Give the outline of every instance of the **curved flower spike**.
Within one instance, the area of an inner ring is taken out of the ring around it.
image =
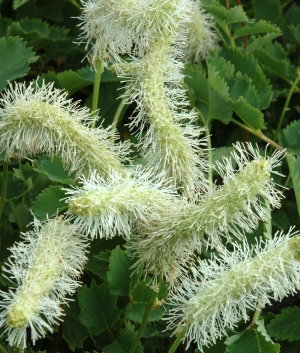
[[[9,293],[0,292],[3,299],[0,303],[0,327],[6,325],[4,332],[8,335],[7,339],[10,345],[14,345],[22,348],[26,348],[27,329],[31,328],[31,338],[34,343],[39,337],[44,337],[47,330],[52,331],[51,325],[56,324],[62,319],[63,311],[60,306],[67,303],[66,294],[72,295],[80,283],[78,279],[83,269],[83,265],[86,261],[87,244],[85,239],[78,232],[78,227],[64,221],[61,216],[44,222],[40,222],[35,218],[34,223],[34,230],[23,234],[24,241],[17,244],[11,248],[12,254],[3,268],[6,277],[13,285]]]
[[[277,173],[273,169],[279,165],[285,153],[277,151],[270,157],[261,157],[258,149],[254,149],[250,144],[246,147],[237,143],[236,150],[232,155],[239,167],[238,172],[233,169],[231,158],[224,158],[223,163],[219,163],[217,169],[223,178],[224,184],[220,186],[215,186],[204,195],[198,204],[192,204],[182,201],[167,209],[157,217],[148,217],[148,224],[140,224],[139,233],[132,236],[130,245],[139,257],[136,267],[145,262],[146,271],[155,275],[160,274],[163,278],[172,283],[184,273],[183,265],[189,262],[195,250],[200,251],[202,246],[223,247],[221,237],[225,236],[230,243],[233,235],[242,240],[246,232],[250,232],[257,228],[259,220],[265,220],[269,215],[264,203],[265,198],[272,207],[279,207],[282,193],[276,189],[271,177],[271,173]]]
[[[96,174],[93,174],[90,179],[81,178],[82,188],[67,189],[67,194],[70,196],[64,200],[68,203],[68,213],[71,219],[82,228],[87,231],[92,238],[97,236],[109,238],[117,234],[130,237],[133,227],[140,223],[148,224],[148,218],[158,217],[165,209],[169,209],[176,201],[176,191],[173,187],[164,185],[166,181],[163,182],[158,179],[152,180],[149,173],[137,171],[128,172],[125,178],[121,178],[118,174],[112,172],[107,180]]]
[[[234,244],[234,249],[232,253],[226,250],[220,254],[220,258],[214,257],[209,261],[199,260],[197,268],[192,268],[192,277],[187,277],[183,279],[180,286],[175,288],[170,295],[170,302],[173,307],[166,318],[168,322],[168,329],[179,330],[186,327],[185,339],[189,345],[194,340],[197,344],[199,349],[203,352],[203,346],[209,346],[215,344],[216,340],[226,334],[226,328],[233,330],[240,320],[249,320],[247,309],[255,310],[271,303],[270,299],[280,300],[284,297],[297,291],[300,282],[300,237],[298,232],[293,232],[291,228],[287,235],[276,234],[273,240],[268,242],[260,241],[252,248],[244,241],[242,246]]]
[[[118,172],[123,175],[124,171],[120,161],[127,154],[126,145],[115,147],[110,142],[113,133],[101,128],[92,129],[87,126],[94,120],[88,108],[80,108],[78,103],[67,98],[67,93],[53,87],[54,83],[45,84],[35,87],[32,82],[27,88],[25,83],[16,83],[5,90],[0,99],[0,151],[5,153],[5,159],[11,158],[16,153],[21,157],[29,157],[42,152],[50,156],[59,155],[65,165],[70,168],[70,172],[76,171],[76,179],[83,173],[88,176],[95,170],[103,175],[107,175],[112,171]]]

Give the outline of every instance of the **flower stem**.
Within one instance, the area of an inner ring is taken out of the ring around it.
[[[112,125],[112,130],[116,129],[121,115],[123,111],[123,109],[125,106],[125,99],[123,99],[120,103],[114,116],[113,122]],[[112,140],[112,144],[114,144],[114,140]]]
[[[96,67],[95,77],[94,81],[94,85],[92,101],[92,116],[96,117],[97,113],[99,94],[100,90],[100,86],[102,70],[102,62],[101,60],[97,60]],[[95,128],[96,126],[96,121],[95,119],[91,127]]]
[[[233,118],[231,118],[231,121],[235,123],[235,124],[248,131],[262,140],[266,142],[275,148],[279,150],[284,150],[284,148],[279,145],[274,141],[269,138],[262,133],[260,129],[256,130],[255,130],[248,126],[240,122]]]
[[[255,325],[255,324],[258,320],[261,315],[262,309],[262,308],[260,305],[256,310],[254,314],[253,318],[250,324],[247,328],[248,329],[253,329]]]
[[[1,217],[5,203],[7,190],[8,176],[8,162],[4,161],[3,164],[3,173],[2,186],[0,204],[0,217]]]
[[[140,341],[142,335],[147,324],[149,315],[152,308],[155,300],[157,296],[157,291],[155,291],[153,290],[149,301],[146,307],[142,322],[140,327],[136,335],[133,343],[130,349],[129,353],[134,353],[138,344]]]
[[[274,135],[273,140],[277,140],[279,133],[280,130],[286,113],[289,109],[289,104],[293,93],[300,79],[300,72],[298,72],[297,75],[297,77],[293,83],[290,89],[284,106],[278,123],[276,131]]]
[[[15,208],[13,201],[10,201],[8,202],[11,209],[12,213],[14,217],[18,227],[20,231],[23,231],[23,227]]]
[[[185,334],[187,330],[187,327],[183,328],[182,328],[180,332],[178,334],[175,341],[174,342],[168,352],[169,353],[174,353],[178,347],[184,337]]]

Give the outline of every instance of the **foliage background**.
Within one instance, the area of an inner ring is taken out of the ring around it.
[[[204,8],[214,16],[220,40],[220,50],[205,62],[185,65],[185,84],[191,104],[199,113],[199,124],[207,127],[211,133],[212,163],[230,154],[233,142],[240,141],[257,143],[263,150],[269,138],[288,150],[289,154],[283,164],[281,172],[288,177],[276,177],[276,182],[286,187],[281,209],[272,212],[272,232],[285,231],[293,224],[299,230],[300,190],[300,107],[299,103],[300,17],[300,8],[296,1],[276,0],[243,0],[241,6],[236,6],[239,1],[222,1],[203,0]],[[151,291],[141,272],[131,275],[132,260],[124,248],[124,239],[116,237],[110,240],[93,240],[83,279],[84,285],[66,310],[65,322],[32,347],[32,351],[63,352],[90,352],[119,353],[128,352],[134,337],[134,332],[141,322]],[[86,58],[86,49],[81,45],[77,45],[80,4],[77,0],[0,0],[0,91],[7,87],[7,80],[49,82],[55,81],[55,88],[65,89],[73,100],[81,100],[83,105],[91,107],[94,75]],[[11,160],[9,164],[8,192],[0,225],[1,242],[0,262],[4,263],[10,253],[8,249],[19,237],[20,231],[27,231],[33,215],[42,220],[66,210],[63,187],[75,185],[71,175],[64,169],[59,158],[50,159],[42,154],[32,164],[25,160]],[[205,353],[223,352],[240,353],[292,353],[300,352],[300,303],[298,294],[264,309],[263,320],[251,330],[245,330],[249,324],[242,322],[235,332],[228,332],[230,338],[220,340],[216,346],[206,349]],[[136,352],[167,352],[174,339],[164,328],[164,322],[160,319],[169,306],[165,305],[151,312],[148,324]],[[114,117],[120,103],[119,97],[124,83],[106,69],[102,75],[99,105],[101,121],[104,127],[114,124]],[[117,125],[121,140],[129,139],[136,143],[135,135],[130,133],[127,126],[135,106],[124,106]],[[247,237],[249,242],[254,243],[256,237],[267,231],[262,224],[255,232]],[[0,351],[13,352],[17,350],[6,346],[4,339],[0,346]],[[167,287],[162,285],[158,300],[167,297]],[[137,163],[144,163],[134,148],[131,153]],[[0,277],[2,290],[7,290],[7,279]],[[189,348],[189,352],[198,351],[196,346]],[[184,351],[183,344],[178,351]]]

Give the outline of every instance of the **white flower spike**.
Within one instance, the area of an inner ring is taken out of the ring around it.
[[[91,237],[110,238],[118,234],[128,238],[130,237],[133,228],[138,227],[140,223],[148,224],[148,218],[158,217],[165,209],[169,209],[176,201],[176,190],[171,186],[165,186],[166,180],[164,183],[157,178],[154,180],[150,177],[151,173],[143,172],[138,169],[135,171],[128,171],[126,177],[122,178],[117,174],[111,173],[107,180],[94,173],[90,179],[81,178],[82,188],[67,189],[68,198],[64,199],[68,205],[68,210],[69,218],[86,231]]]
[[[92,129],[88,126],[94,120],[88,108],[80,108],[79,103],[67,98],[67,93],[53,87],[54,83],[44,84],[35,88],[32,82],[27,88],[24,82],[9,85],[0,98],[0,151],[5,153],[5,158],[9,159],[17,153],[20,158],[33,156],[39,153],[45,153],[50,156],[59,155],[66,166],[70,168],[70,172],[76,171],[76,179],[83,174],[88,176],[95,170],[99,173],[106,176],[112,171],[125,174],[120,161],[126,153],[126,143],[114,148],[110,141],[112,133],[101,128]]]
[[[192,277],[187,277],[183,279],[180,286],[176,287],[170,295],[170,303],[173,307],[168,314],[168,329],[175,330],[186,328],[185,339],[189,345],[194,340],[197,344],[199,349],[203,352],[203,346],[209,346],[215,344],[216,340],[226,334],[226,328],[233,330],[240,320],[249,320],[247,309],[255,310],[271,303],[269,299],[281,300],[286,296],[295,292],[299,289],[300,277],[300,237],[298,232],[293,232],[291,228],[287,235],[278,234],[269,242],[260,241],[252,248],[244,241],[242,246],[234,244],[234,252],[225,250],[220,254],[220,258],[214,257],[209,261],[199,260],[197,268],[192,268]]]
[[[78,233],[78,227],[64,221],[61,216],[44,222],[34,221],[34,230],[23,234],[24,241],[17,244],[11,248],[12,254],[3,268],[6,278],[14,284],[8,293],[0,292],[2,299],[0,303],[0,327],[6,326],[4,331],[7,335],[9,344],[22,348],[26,348],[27,329],[31,328],[31,337],[33,345],[38,338],[45,336],[46,331],[52,331],[51,325],[58,323],[64,314],[61,305],[67,303],[66,294],[71,295],[75,292],[80,283],[78,279],[83,269],[83,265],[86,261],[87,245],[85,238]]]

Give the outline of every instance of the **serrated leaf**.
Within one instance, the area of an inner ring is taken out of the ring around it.
[[[127,252],[121,250],[120,246],[118,246],[111,252],[111,256],[109,260],[109,270],[107,274],[108,283],[110,284],[110,290],[112,294],[116,295],[120,295],[127,296],[132,299],[132,293],[135,286],[141,275],[142,268],[138,271],[131,269],[135,262],[134,259],[130,258]]]
[[[246,75],[242,75],[241,72],[238,72],[235,78],[230,80],[229,82],[229,86],[230,98],[234,101],[238,101],[240,97],[244,98],[248,104],[249,104],[253,107],[258,108],[260,104],[260,100],[256,89],[252,84],[252,80]]]
[[[115,341],[111,344],[110,345],[103,348],[103,352],[106,353],[128,353],[135,338],[136,334],[133,332],[126,329],[123,329],[119,334]],[[141,353],[143,352],[143,348],[140,342],[139,343],[135,350],[135,353]]]
[[[69,306],[64,309],[66,314],[64,320],[64,324],[63,337],[67,342],[70,350],[74,352],[76,348],[83,348],[83,342],[88,335],[88,331],[86,327],[80,322],[79,317],[80,313],[80,309],[79,305],[77,301],[71,301]]]
[[[253,7],[254,13],[256,20],[261,20],[261,19],[269,21],[274,24],[281,25],[282,23],[282,8],[280,0],[263,0],[265,1],[257,0],[252,0]]]
[[[92,272],[98,276],[102,279],[107,279],[107,272],[109,268],[109,259],[111,255],[111,251],[109,250],[104,251],[106,252],[100,252],[100,254],[99,255],[95,255],[89,258],[89,260],[85,266],[85,270],[86,269]]]
[[[294,189],[297,205],[298,211],[299,216],[300,214],[300,158],[298,157],[294,157],[293,155],[287,154],[286,158],[287,160],[290,171]]]
[[[290,308],[283,309],[280,314],[276,315],[274,319],[267,325],[267,329],[270,336],[275,338],[277,340],[286,340],[290,341],[300,340],[300,308],[296,307],[288,307]]]
[[[257,331],[261,333],[264,337],[267,342],[271,342],[273,343],[270,336],[269,335],[266,330],[265,324],[263,319],[261,319],[256,322],[256,327]]]
[[[217,22],[219,23],[226,22],[227,18],[227,12],[225,7],[220,5],[219,3],[215,3],[212,5],[202,5],[203,10],[204,9],[213,16],[216,21]]]
[[[105,331],[111,331],[113,327],[120,317],[121,313],[119,309],[116,304],[117,300],[117,296],[115,296],[110,293],[108,283],[104,282],[99,286],[96,285],[95,281],[92,281],[91,287],[89,288],[85,285],[81,288],[78,289],[78,300],[81,311],[80,320],[87,328],[90,334],[97,335]]]
[[[249,42],[247,53],[250,54],[254,52],[256,50],[260,49],[265,46],[272,42],[272,41],[276,38],[281,34],[275,33],[267,33],[266,35],[257,37],[252,37],[252,38]]]
[[[133,303],[128,312],[128,318],[136,322],[141,323],[143,318],[144,313],[147,305],[150,299],[153,290],[149,286],[147,282],[142,281],[138,282],[134,289],[133,294],[133,299],[132,303]],[[148,322],[156,321],[160,320],[165,311],[165,306],[161,306],[155,310],[151,310],[148,318]],[[161,282],[159,292],[157,298],[160,300],[167,297],[167,286],[165,282]]]
[[[25,186],[24,183],[20,182],[20,181],[14,174],[10,173],[8,173],[7,189],[6,196],[6,201],[12,201],[12,200],[20,198],[23,194],[25,190]],[[1,171],[0,176],[0,185],[2,185],[2,182],[3,174]]]
[[[243,7],[241,6],[233,6],[235,7],[231,7],[227,12],[227,24],[237,23],[244,22],[248,22],[248,18],[246,14],[243,10]]]
[[[236,38],[242,36],[252,35],[262,33],[274,33],[276,34],[275,38],[280,35],[280,31],[278,27],[272,25],[268,22],[263,20],[259,21],[253,25],[249,24],[248,25],[238,29],[239,30],[235,31],[234,36]]]
[[[65,201],[61,200],[66,196],[65,191],[59,186],[51,186],[44,190],[39,194],[34,202],[33,201],[32,211],[37,219],[44,220],[51,217],[56,215],[59,212],[67,209],[67,205],[66,205]]]
[[[69,70],[60,73],[56,76],[60,84],[61,88],[65,89],[69,93],[70,97],[72,95],[79,90],[93,83],[93,81],[88,80],[85,78],[80,76],[76,71]]]
[[[65,168],[63,164],[61,159],[58,157],[53,157],[52,159],[47,156],[44,156],[40,157],[37,163],[37,167],[33,170],[45,172],[49,179],[55,182],[57,182],[63,184],[74,184],[74,180],[72,179],[72,175],[74,175],[74,173],[70,175],[69,174],[69,173]]]
[[[285,139],[285,146],[291,151],[298,155],[300,155],[300,120],[296,120],[289,124],[283,131]]]
[[[25,18],[19,21],[13,22],[10,25],[7,29],[7,36],[18,36],[22,38],[27,41],[29,46],[33,47],[35,51],[43,47],[48,45],[52,42],[49,37],[49,25],[45,22],[40,19],[36,18],[31,19]]]
[[[236,49],[230,49],[226,50],[222,50],[219,55],[220,55],[231,62],[234,65],[236,73],[240,71],[242,75],[247,75],[252,81],[252,85],[254,85],[256,89],[260,99],[260,104],[259,109],[261,110],[269,107],[272,96],[272,87],[266,77],[259,65],[253,54],[247,54],[247,52],[242,52]]]
[[[255,329],[251,330],[245,330],[242,334],[239,339],[232,343],[229,347],[229,352],[232,353],[278,353],[280,350],[280,345],[271,343],[266,341],[264,336],[259,332]]]
[[[300,44],[300,25],[299,23],[295,26],[296,25],[292,25],[288,27],[293,36],[298,44],[299,46]]]
[[[294,68],[291,64],[287,56],[287,54],[283,48],[279,43],[275,42],[276,43],[270,43],[266,45],[264,49],[260,49],[256,50],[253,54],[258,60],[258,61],[276,74],[280,76],[290,77],[294,72]]]
[[[299,22],[300,14],[300,7],[293,3],[289,8],[287,12],[284,17],[283,33],[284,35],[284,42],[291,46],[296,47],[297,45],[297,41],[292,33],[291,34],[290,26],[297,26]]]
[[[243,97],[241,97],[236,101],[232,102],[233,109],[236,114],[248,125],[255,129],[264,129],[266,128],[264,124],[264,116],[262,112],[257,108],[255,108],[249,105]]]
[[[29,1],[31,0],[14,0],[13,3],[13,9],[15,10]]]
[[[7,82],[26,75],[29,69],[29,64],[39,59],[34,54],[31,49],[26,47],[26,43],[22,42],[22,38],[12,37],[7,38],[0,38],[0,53],[1,51],[0,60],[0,92],[4,89],[8,82]]]

